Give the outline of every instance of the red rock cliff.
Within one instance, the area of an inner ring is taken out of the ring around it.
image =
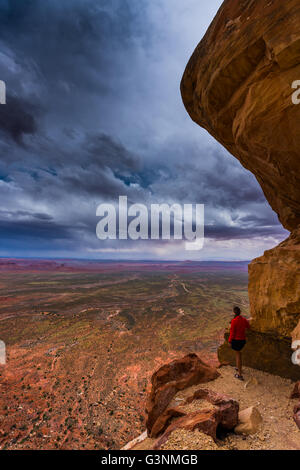
[[[250,335],[246,358],[248,365],[292,378],[299,378],[299,368],[291,363],[291,338],[300,340],[300,106],[292,103],[292,83],[300,78],[300,0],[225,0],[204,37],[197,47],[186,68],[181,85],[182,98],[186,108],[192,119],[211,134],[257,178],[271,207],[276,211],[283,226],[292,233],[286,241],[252,262],[249,268],[249,293],[253,323],[253,330]],[[226,343],[219,351],[220,360],[232,360],[231,353]]]

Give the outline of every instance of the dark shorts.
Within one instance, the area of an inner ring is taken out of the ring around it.
[[[244,340],[232,340],[231,345],[231,346],[234,351],[241,351],[244,347],[246,343],[246,341]]]

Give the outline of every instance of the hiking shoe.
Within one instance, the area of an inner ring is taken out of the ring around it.
[[[244,381],[244,379],[242,375],[236,374],[235,373],[234,377],[239,380],[242,381]]]

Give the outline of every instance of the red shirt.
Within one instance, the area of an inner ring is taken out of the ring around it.
[[[229,343],[231,343],[233,339],[234,340],[246,340],[246,329],[250,329],[250,325],[247,319],[239,315],[238,314],[231,322],[230,334],[229,339]]]

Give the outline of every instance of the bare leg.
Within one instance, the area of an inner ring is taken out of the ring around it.
[[[238,370],[238,373],[241,377],[242,375],[242,355],[241,351],[236,351],[236,366]]]

